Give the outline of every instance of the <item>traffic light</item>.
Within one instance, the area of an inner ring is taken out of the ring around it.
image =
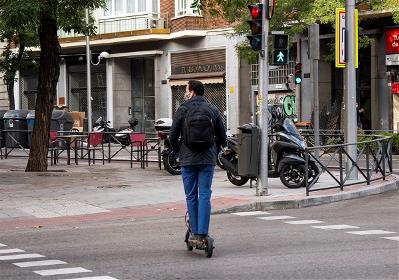
[[[262,48],[262,32],[263,18],[262,14],[263,8],[263,4],[258,3],[256,4],[252,4],[248,5],[248,7],[250,11],[251,16],[251,20],[246,22],[248,22],[250,26],[251,34],[246,37],[250,40],[249,41],[250,45],[253,50],[261,50]]]
[[[294,79],[296,85],[297,83],[297,85],[302,83],[302,64],[300,63],[296,63],[295,68]]]
[[[288,43],[289,39],[288,35],[284,34],[272,34],[273,38],[273,49],[272,56],[273,54],[272,60],[274,65],[283,65],[288,64],[288,55],[289,57],[288,48]]]

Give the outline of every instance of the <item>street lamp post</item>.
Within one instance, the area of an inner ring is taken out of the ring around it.
[[[99,54],[97,63],[93,63],[91,60],[90,41],[88,30],[89,22],[89,9],[86,9],[86,24],[87,28],[86,35],[86,56],[87,78],[87,111],[88,127],[88,131],[89,133],[92,129],[92,107],[91,103],[92,99],[91,94],[91,63],[95,66],[99,65],[101,58],[107,58],[109,57],[109,53],[104,51]]]
[[[91,95],[91,63],[90,42],[88,29],[89,23],[89,10],[87,7],[86,12],[86,24],[87,28],[86,33],[86,56],[87,76],[87,107],[88,131],[89,133],[92,129],[92,116]]]

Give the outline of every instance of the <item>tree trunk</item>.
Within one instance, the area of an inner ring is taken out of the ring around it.
[[[35,110],[35,122],[32,134],[32,143],[30,151],[28,163],[25,172],[40,172],[47,171],[48,163],[47,154],[48,156],[49,131],[51,120],[52,112],[56,96],[56,88],[60,71],[59,67],[60,59],[60,47],[57,35],[57,21],[49,15],[43,15],[41,19],[41,26],[39,29],[39,35],[41,51],[40,58],[39,77]]]
[[[14,110],[15,108],[14,91],[14,82],[12,81],[11,83],[11,81],[7,83],[7,88],[9,104],[9,110]]]

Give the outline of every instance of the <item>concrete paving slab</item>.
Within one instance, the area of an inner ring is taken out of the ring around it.
[[[185,214],[185,197],[180,176],[172,176],[164,170],[159,170],[157,163],[150,163],[148,168],[142,170],[138,164],[132,167],[126,162],[114,161],[110,163],[88,166],[86,162],[79,162],[79,165],[67,165],[63,162],[56,166],[49,166],[49,172],[39,173],[27,173],[23,171],[27,162],[27,158],[11,158],[0,160],[0,221],[12,218],[24,219],[33,218],[38,218],[43,220],[68,218],[68,221],[75,216],[82,220],[85,215],[96,219],[118,217],[129,217],[129,215],[154,215],[165,210],[180,215]],[[325,190],[313,192],[307,198],[305,188],[297,189],[289,189],[282,185],[279,178],[269,178],[268,196],[255,197],[256,188],[249,188],[249,183],[243,186],[234,186],[227,179],[225,171],[217,168],[213,182],[213,213],[219,213],[257,210],[262,211],[271,209],[304,207],[375,194],[394,189],[398,189],[398,177],[394,175],[388,176],[386,181],[381,180],[373,182],[370,186],[363,184],[346,187],[343,192],[338,189]],[[315,187],[324,188],[332,186],[335,182],[327,175],[323,173]]]

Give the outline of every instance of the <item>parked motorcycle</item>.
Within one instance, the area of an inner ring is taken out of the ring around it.
[[[275,124],[272,129],[272,133],[276,133],[276,141],[269,145],[268,152],[269,161],[268,168],[268,177],[273,178],[280,177],[281,182],[288,188],[298,188],[306,186],[305,177],[305,158],[304,153],[306,146],[305,141],[299,133],[291,119],[286,118],[282,123]],[[255,180],[257,177],[247,177],[238,175],[238,142],[236,137],[229,137],[227,140],[227,146],[226,150],[222,156],[221,160],[227,171],[227,176],[230,182],[238,186],[244,185],[249,180]],[[314,160],[309,160],[308,179],[310,183],[318,177],[319,170]]]
[[[104,142],[107,143],[112,142],[110,143],[115,143],[120,144],[126,146],[130,145],[129,133],[133,131],[134,131],[135,126],[138,124],[138,120],[134,118],[129,118],[128,120],[129,126],[127,127],[123,127],[118,131],[110,126],[109,123],[111,123],[106,121],[101,117],[99,117],[93,126],[93,131],[96,132],[112,132],[116,134],[105,134],[105,138]]]
[[[169,118],[161,118],[156,120],[154,126],[158,132],[158,136],[161,141],[161,150],[162,160],[164,167],[170,174],[175,175],[181,175],[180,164],[178,155],[174,152],[168,137],[169,137],[170,128],[171,128],[173,120]]]

